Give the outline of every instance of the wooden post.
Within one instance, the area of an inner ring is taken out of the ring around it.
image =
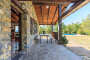
[[[22,19],[21,14],[20,12],[19,15],[19,51],[23,50],[22,49],[22,22],[21,17]]]
[[[51,25],[51,34],[52,36],[53,29],[53,25]]]
[[[38,37],[39,35],[39,24],[38,26]]]
[[[58,44],[62,44],[62,21],[59,20],[58,22],[59,26],[59,37]],[[60,3],[59,8],[59,16],[57,17],[60,17],[62,13],[62,5]]]

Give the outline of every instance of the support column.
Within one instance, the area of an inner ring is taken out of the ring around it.
[[[62,21],[58,20],[59,28],[59,32],[58,30],[59,34],[59,37],[58,44],[62,44]],[[57,17],[60,17],[62,13],[62,5],[60,3],[59,8],[59,16]]]
[[[37,29],[38,31],[38,37],[39,35],[39,24]]]
[[[51,25],[51,32],[53,32],[53,25]]]

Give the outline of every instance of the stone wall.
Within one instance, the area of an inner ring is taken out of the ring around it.
[[[10,60],[11,58],[11,40],[10,35],[11,37],[11,30],[10,26],[11,28],[11,22],[10,24],[11,20],[10,17],[11,19],[11,9],[10,11],[11,7],[10,6],[11,0],[0,0],[0,60]]]
[[[0,0],[0,60],[11,60],[11,36],[10,38],[11,34],[11,18],[10,20],[11,16],[11,9],[10,11],[11,7],[10,4],[11,6],[11,0]],[[27,50],[32,46],[35,41],[34,42],[34,38],[38,33],[31,35],[30,32],[30,17],[34,18],[37,22],[38,23],[37,17],[35,12],[34,7],[32,4],[32,2],[27,2],[29,1],[23,3],[27,4],[26,5],[26,8],[29,14],[26,14],[22,13],[22,50],[26,51]]]
[[[31,19],[29,18],[34,18],[36,20],[37,24],[39,23],[38,22],[35,10],[33,4],[32,6],[32,2],[28,1],[24,2],[26,1],[21,1],[21,3],[25,3],[26,7],[27,12],[28,10],[28,15],[26,14],[22,14],[22,50],[27,51],[29,48],[30,50],[30,48],[33,44],[35,41],[34,39],[35,37],[38,33],[31,35],[30,30],[31,30],[30,25],[31,20],[30,22]],[[39,25],[37,25],[37,26],[38,26]],[[38,28],[37,29],[38,31]]]

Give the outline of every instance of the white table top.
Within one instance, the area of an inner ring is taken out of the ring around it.
[[[40,34],[40,36],[48,36],[50,34]]]

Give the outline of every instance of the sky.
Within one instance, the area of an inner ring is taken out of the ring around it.
[[[64,19],[61,21],[65,23],[65,25],[70,25],[68,24],[76,23],[78,20],[79,24],[82,20],[83,19],[87,18],[87,15],[90,14],[90,3],[88,3],[88,4],[78,10]],[[74,5],[72,4],[70,4],[67,8],[67,9],[71,7],[70,6]]]

